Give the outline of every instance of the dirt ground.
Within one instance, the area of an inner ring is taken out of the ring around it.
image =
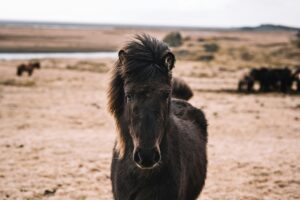
[[[112,200],[110,180],[110,164],[115,135],[114,121],[107,111],[106,104],[106,92],[110,69],[115,61],[110,59],[85,60],[67,59],[43,59],[41,70],[36,70],[32,77],[16,77],[16,65],[24,61],[0,61],[0,200],[13,199],[36,200],[42,199],[61,200],[91,200],[95,199]],[[265,94],[239,94],[235,92],[238,79],[248,69],[232,61],[232,65],[224,68],[221,58],[214,63],[205,63],[198,61],[179,60],[174,70],[174,76],[180,76],[188,82],[196,95],[189,101],[195,106],[204,110],[209,124],[208,158],[209,162],[207,182],[199,200],[300,200],[300,96],[271,93]]]
[[[0,127],[0,199],[63,199],[112,199],[109,172],[111,153],[115,135],[114,123],[106,108],[106,90],[109,77],[108,72],[96,72],[64,67],[80,61],[66,60],[42,60],[42,70],[35,71],[34,76],[17,78],[15,74],[15,67],[16,61],[2,61],[0,68],[0,99],[1,105],[0,116],[1,120]],[[195,95],[191,103],[205,111],[209,124],[209,141],[208,145],[209,161],[208,176],[205,188],[200,199],[224,199],[267,200],[300,199],[300,150],[299,146],[300,138],[300,98],[295,95],[291,96],[279,94],[244,95],[219,91],[220,88],[235,89],[237,79],[242,70],[220,73],[216,76],[202,78],[186,75],[187,69],[196,67],[198,62],[177,62],[174,74],[183,77],[194,89]],[[101,64],[108,69],[112,64],[113,60],[91,60],[88,62]],[[199,66],[198,70],[203,73],[220,72],[220,68],[204,67]]]

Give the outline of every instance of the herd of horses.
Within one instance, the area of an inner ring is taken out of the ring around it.
[[[238,91],[241,92],[246,92],[248,93],[255,92],[254,86],[256,82],[257,83],[259,84],[259,91],[262,92],[267,92],[274,91],[281,92],[285,93],[290,92],[294,89],[293,85],[297,85],[295,87],[297,92],[300,92],[300,67],[293,71],[290,69],[286,67],[282,68],[274,68],[260,67],[262,68],[257,68],[251,69],[249,73],[247,74],[239,81],[238,86]]]

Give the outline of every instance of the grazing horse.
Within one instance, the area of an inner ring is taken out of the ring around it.
[[[193,95],[193,93],[191,89],[187,83],[183,80],[179,78],[173,78],[172,81],[172,97],[185,100],[189,100]]]
[[[171,98],[172,86],[172,71],[175,61],[175,57],[166,44],[146,34],[136,36],[135,40],[128,43],[118,54],[118,59],[114,67],[108,93],[109,109],[116,121],[118,136],[114,147],[111,168],[111,174],[112,188],[114,199],[121,200],[195,200],[200,193],[205,183],[207,167],[207,156],[206,152],[207,136],[207,126],[206,119],[202,111],[190,105],[187,101]]]
[[[17,68],[17,74],[18,76],[22,76],[23,72],[28,72],[28,76],[31,76],[33,73],[35,68],[36,69],[40,69],[40,63],[38,62],[34,62],[32,63],[24,64],[20,64]]]
[[[250,72],[250,77],[252,77],[254,81],[258,81],[260,86],[260,92],[279,91],[285,93],[291,90],[291,88],[293,80],[292,73],[290,69],[286,67],[284,68],[278,68],[272,69],[264,67],[262,67],[258,69],[252,69]]]

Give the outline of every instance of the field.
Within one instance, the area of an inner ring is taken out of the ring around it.
[[[231,32],[183,31],[184,42],[182,46],[173,49],[178,59],[173,76],[181,76],[192,88],[195,95],[190,101],[194,106],[204,109],[209,125],[208,157],[209,161],[207,182],[199,200],[300,200],[300,96],[275,93],[259,94],[241,94],[236,92],[237,81],[250,67],[267,66],[277,67],[286,65],[292,67],[300,64],[299,51],[290,44],[293,34],[289,32]],[[110,180],[110,164],[115,135],[114,121],[107,111],[107,102],[106,95],[109,72],[115,60],[111,59],[41,59],[42,68],[35,71],[32,77],[16,77],[16,66],[23,60],[0,60],[0,199],[26,199],[30,200],[47,199],[73,199],[78,200],[91,199],[112,200]],[[66,30],[43,30],[37,29],[32,32],[18,29],[1,28],[0,35],[24,35],[33,33],[44,36],[36,44],[25,37],[17,44],[15,39],[0,40],[1,51],[5,50],[2,44],[12,51],[17,49],[49,51],[51,44],[49,37],[55,38],[59,33],[65,37],[73,34],[79,46],[71,46],[72,42],[58,47],[54,44],[53,51],[75,51],[102,50],[109,51],[119,49],[126,40],[134,33],[141,31],[150,33],[161,39],[169,31],[165,30],[93,30],[96,40],[90,43],[85,41],[92,41],[92,37],[88,37],[90,30],[82,30],[82,38],[77,40],[78,31]],[[214,52],[207,51],[202,45],[216,43],[220,48]],[[201,55],[214,55],[213,61],[203,61]],[[22,49],[16,44],[26,45]],[[42,50],[37,47],[45,44]]]

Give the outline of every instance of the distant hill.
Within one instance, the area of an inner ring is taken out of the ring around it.
[[[254,27],[244,27],[240,28],[241,30],[246,31],[300,31],[300,28],[285,26],[281,25],[267,24],[262,24],[262,25]]]

